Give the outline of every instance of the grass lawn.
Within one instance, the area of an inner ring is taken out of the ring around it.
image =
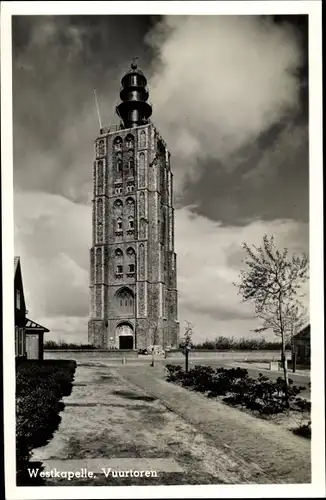
[[[28,480],[26,471],[29,464],[32,449],[45,445],[51,439],[61,420],[59,413],[64,409],[64,404],[60,401],[62,397],[71,394],[72,384],[76,367],[76,361],[58,360],[50,360],[38,361],[26,360],[16,365],[16,451],[17,485],[25,485]]]

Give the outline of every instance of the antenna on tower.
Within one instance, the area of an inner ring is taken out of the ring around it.
[[[100,129],[102,129],[101,119],[100,114],[98,102],[97,97],[96,89],[94,87],[94,93],[96,105],[98,117]]]

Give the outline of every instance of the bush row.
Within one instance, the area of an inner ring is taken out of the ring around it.
[[[252,378],[248,376],[248,370],[241,368],[233,368],[229,369],[221,368],[214,369],[209,366],[197,365],[186,373],[180,365],[167,364],[166,368],[168,372],[167,380],[173,382],[178,383],[187,388],[204,393],[209,397],[223,396],[223,400],[230,405],[241,406],[257,411],[261,414],[270,415],[284,412],[287,408],[285,393],[285,381],[280,377],[275,381],[271,380],[260,373],[257,379]],[[288,391],[291,407],[299,411],[310,411],[310,403],[298,397],[303,387],[294,386],[291,379]]]
[[[24,484],[27,479],[27,471],[32,449],[45,445],[59,425],[61,418],[59,414],[64,409],[64,404],[59,400],[64,396],[68,396],[71,392],[76,363],[75,361],[57,360],[34,361],[30,360],[20,364],[16,368],[16,450],[17,484]]]
[[[218,336],[214,340],[208,341],[204,341],[203,343],[193,344],[194,349],[224,350],[281,350],[281,342],[277,341],[268,341],[264,338],[256,339],[258,338],[247,339],[249,338],[244,338],[236,339],[232,337]],[[290,343],[286,344],[286,349],[290,349],[291,347]]]
[[[44,342],[44,349],[50,350],[51,349],[73,349],[77,350],[82,349],[87,349],[87,350],[91,349],[95,349],[97,348],[93,345],[87,344],[76,344],[72,343],[60,342],[58,343],[52,340],[51,340]]]

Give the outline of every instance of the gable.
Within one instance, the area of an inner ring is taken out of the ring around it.
[[[20,297],[21,303],[21,309],[24,310],[26,309],[24,294],[22,275],[21,269],[20,258],[15,256],[14,261],[14,283],[15,303],[15,308],[16,306],[16,290],[20,290],[21,299]]]
[[[309,340],[310,338],[310,324],[309,324],[306,326],[292,338],[296,339],[304,339]]]

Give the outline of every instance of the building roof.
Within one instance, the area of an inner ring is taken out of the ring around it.
[[[20,261],[20,257],[19,256],[15,256],[14,259],[14,277],[16,274],[16,270],[17,272],[18,265]]]
[[[308,324],[293,337],[295,339],[310,339],[310,324]]]
[[[27,318],[26,317],[26,321],[25,328],[27,329],[31,329],[40,331],[49,332],[50,330],[29,319]]]

